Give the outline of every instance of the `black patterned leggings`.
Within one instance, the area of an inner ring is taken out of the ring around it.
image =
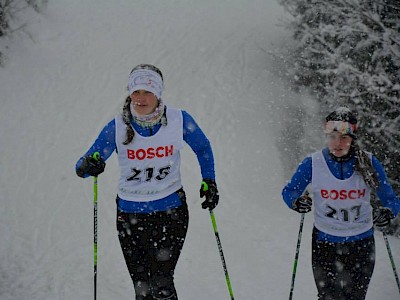
[[[364,300],[366,296],[369,283],[374,269],[375,261],[375,242],[373,236],[358,241],[342,243],[331,243],[315,240],[318,232],[314,227],[312,243],[312,267],[316,284],[318,291],[318,299],[329,300]]]
[[[177,208],[167,211],[145,214],[117,212],[117,227],[119,239],[123,254],[131,277],[135,288],[136,300],[144,300],[163,299],[178,300],[174,284],[174,271],[186,237],[189,216],[184,192],[180,189],[179,193],[183,204]]]

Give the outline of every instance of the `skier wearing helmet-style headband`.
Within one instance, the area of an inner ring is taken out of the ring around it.
[[[373,271],[375,263],[375,246],[373,225],[385,228],[400,211],[400,201],[387,179],[383,166],[373,154],[361,150],[357,142],[357,115],[347,107],[340,107],[330,113],[326,118],[324,126],[327,142],[327,147],[313,153],[305,158],[300,164],[291,179],[283,189],[282,194],[284,200],[288,207],[300,213],[306,213],[314,209],[314,225],[312,237],[312,266],[314,277],[318,292],[318,299],[365,299],[368,287]],[[371,190],[376,192],[383,206],[371,208]],[[311,183],[312,198],[302,194]]]

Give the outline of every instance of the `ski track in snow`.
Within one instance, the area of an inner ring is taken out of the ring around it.
[[[119,1],[118,5],[108,2],[70,0],[66,1],[51,1],[41,15],[32,15],[26,29],[9,40],[9,58],[4,69],[0,69],[0,80],[2,87],[2,107],[0,120],[2,152],[0,163],[0,236],[0,300],[22,299],[37,300],[91,299],[93,289],[93,227],[92,179],[79,179],[74,172],[75,161],[86,151],[101,129],[121,108],[126,92],[127,77],[132,66],[146,62],[158,65],[164,74],[166,89],[163,98],[167,105],[184,109],[191,113],[212,142],[221,197],[220,205],[215,212],[235,299],[287,299],[289,291],[300,216],[286,208],[280,196],[281,189],[298,162],[284,157],[282,147],[292,147],[291,143],[282,145],[281,133],[289,120],[285,120],[286,113],[293,108],[315,112],[314,103],[286,90],[275,73],[275,62],[262,49],[271,49],[287,35],[277,24],[283,12],[275,1],[200,1]],[[228,293],[209,214],[201,208],[198,193],[201,176],[195,156],[188,146],[182,154],[182,174],[190,211],[190,224],[186,243],[176,270],[176,284],[180,299],[229,299]],[[116,157],[112,156],[107,162],[107,170],[99,179],[99,248],[98,299],[133,299],[133,288],[119,247],[115,226],[115,195],[118,176]],[[367,299],[396,299],[398,293],[383,240],[377,232],[377,263]],[[313,216],[307,214],[304,229],[294,295],[294,299],[315,299],[316,291],[310,264],[310,239]],[[389,237],[397,265],[400,252],[398,240]]]

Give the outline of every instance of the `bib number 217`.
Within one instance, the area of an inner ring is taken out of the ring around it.
[[[325,214],[328,217],[332,218],[346,222],[350,222],[350,218],[352,218],[352,221],[357,221],[360,215],[360,213],[361,205],[354,206],[348,209],[341,208],[339,209],[334,208],[328,205],[327,207],[329,211]]]

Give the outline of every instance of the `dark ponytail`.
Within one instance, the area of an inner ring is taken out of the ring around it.
[[[364,180],[369,187],[375,190],[379,187],[379,182],[378,177],[372,165],[372,161],[366,152],[361,150],[359,146],[356,141],[353,141],[353,145],[355,153],[355,171],[361,174]]]

